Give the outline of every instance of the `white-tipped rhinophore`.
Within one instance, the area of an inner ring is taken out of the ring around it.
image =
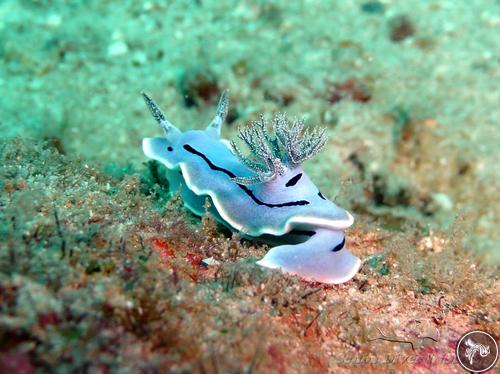
[[[159,124],[163,130],[167,139],[172,140],[180,135],[181,133],[174,125],[167,120],[158,106],[151,97],[146,94],[145,92],[141,92],[144,100],[149,109],[153,117]]]
[[[227,89],[223,91],[221,96],[217,107],[216,114],[214,118],[207,128],[207,132],[217,138],[220,138],[221,127],[227,116],[228,110],[228,95],[229,91]]]

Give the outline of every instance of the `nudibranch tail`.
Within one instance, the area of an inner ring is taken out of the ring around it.
[[[208,126],[206,130],[217,138],[220,138],[221,127],[227,117],[229,100],[228,97],[229,90],[225,89],[223,92],[219,100],[215,116],[211,123]]]
[[[344,233],[340,231],[324,229],[317,229],[314,235],[309,239],[303,243],[291,245],[283,245],[271,248],[267,253],[257,264],[272,269],[280,269],[286,272],[297,275],[310,280],[331,284],[338,284],[346,282],[353,278],[359,269],[361,262],[358,258],[349,252],[345,245]]]
[[[171,123],[167,120],[157,104],[155,103],[153,99],[144,92],[141,92],[143,98],[151,113],[153,117],[159,124],[163,130],[167,139],[172,140],[180,135],[180,131]]]

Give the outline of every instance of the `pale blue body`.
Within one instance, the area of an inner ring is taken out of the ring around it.
[[[207,198],[211,204],[209,212],[218,220],[233,230],[247,237],[254,237],[273,243],[288,243],[272,248],[258,264],[271,268],[280,268],[285,271],[313,280],[329,283],[342,283],[352,278],[358,270],[360,263],[359,259],[351,254],[344,245],[344,230],[354,222],[350,214],[322,196],[317,188],[299,166],[288,170],[284,174],[268,182],[247,186],[236,183],[232,177],[249,177],[254,174],[242,164],[229,147],[227,141],[220,139],[217,132],[210,126],[206,131],[194,130],[183,133],[176,129],[168,131],[165,138],[147,138],[143,140],[143,150],[147,156],[164,164],[168,168],[167,176],[172,192],[180,191],[186,206],[197,215],[205,215],[205,205]],[[301,178],[292,186],[286,186],[287,181],[301,173]]]

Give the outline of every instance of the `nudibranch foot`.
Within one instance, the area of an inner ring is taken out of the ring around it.
[[[361,264],[360,260],[349,252],[345,245],[344,232],[325,229],[316,229],[316,233],[308,240],[300,244],[278,246],[270,249],[267,253],[257,264],[272,269],[280,269],[288,273],[298,275],[309,280],[322,282],[329,284],[339,284],[349,281],[357,272]]]

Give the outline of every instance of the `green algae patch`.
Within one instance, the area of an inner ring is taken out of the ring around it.
[[[375,269],[376,269],[379,274],[382,275],[388,275],[390,271],[388,264],[384,261],[385,256],[383,255],[374,255],[369,258],[366,262],[370,268]]]
[[[381,261],[383,261],[384,257],[383,255],[373,255],[375,256],[371,256],[367,261],[367,264],[373,269],[377,268]]]
[[[423,294],[428,294],[431,292],[432,288],[432,286],[428,278],[424,276],[421,277],[416,279],[419,285],[419,291]]]

